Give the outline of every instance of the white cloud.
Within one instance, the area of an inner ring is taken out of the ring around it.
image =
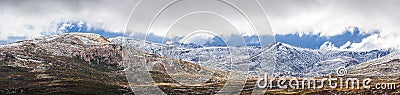
[[[201,31],[197,31],[190,35],[188,35],[179,41],[181,43],[187,44],[191,43],[199,45],[203,45],[207,43],[208,42],[212,41],[213,38],[217,36],[210,33],[212,31],[199,30]]]
[[[118,32],[123,32],[127,20],[134,5],[136,4],[137,0],[71,0],[7,0],[2,0],[0,3],[0,8],[2,9],[0,17],[0,40],[7,40],[11,36],[25,36],[29,38],[40,36],[42,32],[47,32],[57,27],[50,25],[60,22],[74,20],[82,20],[98,28],[103,28],[109,31]],[[31,29],[26,28],[27,25],[31,27]]]
[[[355,26],[360,27],[362,33],[373,32],[373,30],[378,30],[382,32],[377,36],[372,36],[365,39],[360,43],[352,43],[351,46],[354,49],[368,49],[391,48],[398,48],[400,45],[395,42],[399,42],[398,37],[400,37],[400,12],[400,0],[258,0],[264,8],[268,16],[274,30],[275,34],[289,34],[297,32],[308,33],[319,33],[323,36],[328,36],[340,34],[348,27]],[[6,40],[10,37],[21,37],[25,36],[29,38],[40,36],[42,31],[48,31],[55,28],[54,23],[72,20],[81,20],[85,21],[93,27],[104,28],[109,31],[119,32],[123,32],[128,18],[133,8],[139,0],[58,0],[0,0],[0,40]],[[148,3],[154,6],[144,6],[149,10],[137,11],[141,14],[148,14],[158,8],[164,6],[157,6],[155,2],[161,1],[153,1]],[[204,4],[185,5],[181,7],[201,7],[225,10],[230,10],[216,7],[214,3]],[[245,2],[243,3],[234,3],[238,6],[243,8],[243,11],[249,11],[244,7],[255,7],[255,3]],[[139,18],[138,24],[133,26],[135,28],[146,28],[147,21],[142,22]],[[265,22],[263,15],[253,18],[258,23]],[[236,15],[228,13],[222,13],[229,18],[234,18]],[[234,22],[244,22],[240,19],[230,19]],[[266,26],[262,30],[269,30],[268,25],[262,24],[258,24]],[[222,23],[210,23],[211,27]],[[144,15],[144,18],[150,18],[153,16]],[[235,26],[244,26],[245,22]],[[227,30],[223,26],[222,29],[214,29],[217,30]],[[173,14],[175,10],[168,10]],[[235,0],[229,0],[227,1],[239,2]],[[222,33],[234,31],[222,31]],[[248,32],[242,34],[251,35]],[[147,32],[145,31],[134,31],[137,32]],[[266,31],[257,31],[261,33]]]
[[[290,34],[296,32],[305,32],[320,33],[324,36],[329,36],[336,35],[342,33],[345,28],[351,26],[357,26],[362,29],[369,30],[384,29],[388,28],[392,29],[399,30],[400,28],[394,27],[386,27],[389,25],[396,25],[400,24],[399,22],[393,22],[400,20],[400,13],[397,12],[400,11],[399,1],[391,0],[387,0],[383,1],[379,0],[303,0],[299,1],[285,0],[269,0],[265,1],[261,0],[264,6],[267,11],[276,34]]]
[[[326,41],[328,42],[324,42],[320,47],[321,50],[338,50],[337,46],[336,48],[335,46],[332,42]]]
[[[394,35],[388,36],[390,35],[384,36],[381,35],[383,34],[375,34],[363,39],[361,42],[357,43],[352,43],[349,41],[343,45],[341,46],[335,46],[332,43],[328,41],[321,45],[320,49],[330,50],[334,50],[353,51],[367,51],[381,49],[391,49],[395,48],[399,49],[400,45],[400,43],[398,43],[400,40],[396,39],[400,36],[398,35]]]
[[[226,0],[229,4],[222,2],[219,0],[181,0],[176,3],[172,3],[172,5],[168,7],[165,6],[176,0],[164,0],[160,1],[154,0],[143,0],[138,6],[134,12],[131,25],[128,30],[135,32],[140,32],[145,33],[149,32],[161,36],[167,35],[165,37],[174,38],[170,36],[185,36],[195,31],[200,30],[206,30],[211,31],[223,37],[233,34],[254,35],[258,34],[263,35],[273,35],[272,31],[262,7],[258,4],[256,0],[250,0],[246,1],[242,0]],[[164,8],[166,9],[161,12],[159,16],[156,15]],[[154,23],[151,23],[155,17]],[[252,24],[254,25],[255,29],[253,29]],[[232,6],[228,5],[232,3]]]
[[[352,43],[349,41],[347,41],[347,42],[338,48],[343,49],[347,49],[351,48]]]
[[[400,47],[400,43],[398,43],[400,40],[398,39],[399,35],[393,36],[383,36],[376,34],[377,35],[373,35],[362,40],[362,42],[358,43],[353,43],[351,46],[350,50],[368,50],[381,49],[394,48],[398,48]]]
[[[352,49],[363,49],[367,50],[385,48],[398,48],[400,45],[394,42],[399,42],[398,37],[400,37],[400,21],[400,5],[400,0],[260,0],[268,14],[272,24],[275,34],[291,34],[296,32],[305,33],[321,34],[323,36],[331,36],[341,34],[348,27],[356,26],[360,28],[361,33],[369,33],[378,30],[382,33],[379,36],[375,35],[365,39],[360,43],[352,43]]]

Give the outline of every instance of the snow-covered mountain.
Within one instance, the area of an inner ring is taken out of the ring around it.
[[[244,72],[248,71],[251,75],[262,75],[265,73],[274,73],[275,76],[292,76],[296,77],[317,76],[321,76],[333,73],[338,67],[346,67],[354,65],[374,59],[390,54],[391,50],[387,50],[359,51],[341,51],[317,49],[309,49],[292,46],[284,43],[279,42],[266,47],[214,47],[192,48],[186,48],[177,46],[173,44],[169,45],[160,44],[131,39],[122,40],[125,39],[120,37],[118,38],[110,38],[109,40],[114,43],[120,43],[127,44],[137,49],[150,53],[168,57],[193,62],[205,67],[230,71],[233,70],[239,72]]]
[[[389,54],[392,50],[384,50],[362,51],[344,51],[322,50],[318,50],[302,48],[292,46],[287,44],[281,43],[277,43],[272,47],[268,49],[274,49],[277,57],[276,62],[276,70],[274,74],[281,76],[294,76],[299,77],[310,76],[321,76],[329,74],[334,72],[337,68],[341,67],[345,67],[357,64],[381,57]],[[262,60],[264,59],[259,59]]]
[[[371,76],[399,76],[400,74],[400,51],[396,50],[394,50],[394,51],[386,56],[368,61],[357,65],[348,67],[348,72],[350,75],[354,75]]]
[[[231,61],[247,60],[251,55],[260,52],[261,48],[262,47],[200,47],[202,48],[191,46],[191,44],[182,44],[185,45],[179,44],[175,44],[177,43],[167,45],[163,44],[153,43],[141,40],[130,39],[119,37],[115,38],[113,38],[107,39],[114,43],[123,44],[128,44],[128,45],[137,49],[143,51],[153,54],[155,54],[172,58],[185,60],[197,63],[210,68],[214,68],[218,67],[218,69],[228,70]]]

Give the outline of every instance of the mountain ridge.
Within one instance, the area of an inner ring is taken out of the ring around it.
[[[303,48],[294,46],[280,42],[277,42],[271,45],[263,47],[218,47],[188,48],[182,48],[172,45],[166,45],[131,39],[127,38],[130,42],[123,42],[127,44],[146,52],[159,55],[188,61],[199,64],[206,67],[230,71],[233,67],[232,66],[236,66],[249,65],[249,72],[258,73],[256,76],[263,74],[263,72],[268,71],[269,66],[281,67],[277,70],[271,72],[275,72],[276,76],[284,76],[307,77],[328,75],[338,68],[344,66],[349,66],[361,63],[366,61],[384,56],[390,53],[394,49],[386,49],[367,51],[355,51],[335,50],[313,49]],[[341,59],[341,62],[335,61],[336,64],[342,64],[331,67],[320,67],[316,63],[320,64],[326,62],[331,62],[335,59]],[[113,38],[109,41],[116,43],[123,43]],[[325,72],[316,73],[312,71],[320,70]],[[266,63],[272,63],[272,65]],[[323,68],[321,69],[316,68]]]

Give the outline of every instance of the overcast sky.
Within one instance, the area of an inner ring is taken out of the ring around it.
[[[225,4],[216,2],[216,0],[195,0],[191,2],[185,2],[176,4],[165,10],[155,22],[149,31],[159,35],[186,35],[200,28],[211,28],[206,31],[224,31],[216,33],[221,35],[230,34],[239,34],[252,35],[256,34],[265,35],[271,35],[270,29],[275,34],[310,33],[325,36],[331,36],[341,34],[347,28],[356,26],[360,28],[362,33],[371,33],[377,30],[382,32],[366,38],[360,43],[353,43],[353,49],[374,49],[396,47],[400,47],[400,38],[400,21],[400,0],[260,0],[256,1],[252,0],[226,0],[237,7],[247,15],[249,19],[240,14],[240,12]],[[0,0],[0,40],[8,40],[13,37],[25,37],[29,39],[40,36],[55,29],[54,25],[60,22],[73,20],[78,21],[82,20],[88,23],[92,27],[103,28],[111,32],[123,32],[133,9],[138,4],[138,0]],[[136,13],[137,20],[127,28],[132,31],[145,33],[148,31],[140,31],[148,28],[149,23],[156,13],[172,0],[144,0],[138,7]],[[191,11],[200,10],[207,10],[197,14],[181,17]],[[248,20],[256,27],[254,32]],[[266,18],[262,11],[265,11],[269,21]],[[164,32],[170,28],[170,33]],[[174,21],[177,19],[182,19],[179,21]],[[194,23],[198,26],[190,25]],[[209,19],[200,19],[206,17]]]

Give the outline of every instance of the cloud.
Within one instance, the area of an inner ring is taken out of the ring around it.
[[[212,41],[213,38],[217,36],[210,34],[209,35],[206,31],[206,33],[200,32],[197,33],[192,35],[187,36],[179,41],[181,43],[187,44],[191,43],[199,45],[204,45],[208,42]]]
[[[315,49],[320,49],[320,47],[322,44],[326,44],[326,42],[332,43],[335,47],[343,46],[344,45],[348,44],[348,42],[354,43],[358,43],[362,42],[362,40],[370,36],[375,34],[379,34],[379,31],[377,31],[369,33],[361,33],[364,32],[359,29],[361,28],[355,27],[351,27],[349,28],[348,28],[340,34],[332,36],[321,36],[321,34],[304,34],[300,33],[288,34],[277,34],[275,37],[276,41],[285,43],[301,47]]]
[[[282,35],[289,34],[317,34],[322,37],[327,37],[343,34],[347,27],[359,27],[362,34],[371,34],[377,30],[381,31],[378,36],[370,36],[364,39],[360,42],[352,42],[351,47],[355,49],[366,49],[395,48],[399,47],[400,43],[392,43],[399,42],[400,30],[400,12],[400,0],[294,0],[258,0],[262,7],[258,6],[257,2],[238,2],[234,0],[227,0],[246,13],[255,15],[249,18],[254,21],[260,35],[261,40],[272,35],[270,30],[273,29],[274,34],[278,34]],[[7,41],[13,37],[17,37],[29,39],[49,33],[42,32],[53,32],[57,27],[57,23],[73,20],[81,21],[85,21],[89,26],[111,32],[123,32],[130,14],[133,9],[139,0],[119,0],[115,1],[111,0],[0,0],[0,41]],[[221,3],[215,3],[216,0],[193,0],[194,3],[180,3],[181,5],[171,7],[166,14],[161,15],[161,20],[156,22],[154,32],[166,32],[162,31],[170,21],[180,17],[187,11],[192,11],[200,8],[213,10],[223,16],[214,15],[207,13],[197,14],[182,18],[182,21],[177,22],[177,26],[181,25],[183,28],[176,28],[172,27],[172,31],[177,31],[168,34],[181,34],[182,37],[189,33],[181,33],[196,31],[198,27],[186,25],[188,23],[195,23],[197,25],[212,28],[210,31],[217,32],[221,37],[232,40],[231,34],[252,36],[256,33],[250,29],[246,20],[234,10]],[[128,31],[133,31],[139,34],[144,34],[148,31],[141,31],[148,28],[149,22],[164,4],[171,2],[168,0],[157,1],[143,0],[142,1],[152,6],[138,6],[144,10],[135,11],[139,19],[135,19],[135,24],[127,27],[134,29]],[[201,17],[209,17],[210,21],[197,19]],[[268,21],[263,13],[264,9],[270,21]],[[234,27],[240,27],[239,33]],[[152,33],[156,36],[164,33]],[[273,26],[269,27],[268,22]],[[340,45],[333,42],[336,45]]]
[[[336,50],[339,48],[335,47],[335,46],[332,42],[326,41],[328,42],[324,42],[320,47],[321,50]]]
[[[359,27],[362,34],[369,34],[378,30],[382,33],[362,39],[362,42],[353,43],[352,46],[355,49],[366,49],[364,50],[387,48],[398,48],[400,44],[392,42],[399,42],[400,30],[400,21],[400,5],[400,1],[396,0],[260,0],[268,14],[275,34],[297,34],[295,33],[304,34],[317,34],[324,37],[339,35],[343,33],[347,27]]]
[[[101,35],[107,38],[113,37],[117,37],[122,36],[125,34],[121,32],[113,32],[109,30],[106,30],[103,28],[90,27],[92,26],[83,21],[66,21],[68,22],[63,22],[57,23],[57,30],[55,31],[46,32],[42,32],[42,34],[47,35],[62,33],[78,32],[89,33],[93,33]]]
[[[350,46],[349,50],[369,50],[380,49],[395,48],[399,49],[400,45],[398,42],[400,41],[400,40],[398,40],[399,35],[393,36],[383,36],[379,34],[375,34],[362,40],[362,42],[358,43],[352,43]]]
[[[284,0],[260,0],[268,14],[276,34],[290,34],[296,32],[310,32],[315,34],[320,33],[324,36],[330,36],[339,34],[343,32],[344,28],[351,26],[356,26],[366,30],[376,30],[376,29],[383,30],[389,29],[394,30],[398,30],[399,28],[390,26],[400,24],[399,22],[394,22],[400,20],[400,13],[396,12],[400,10],[400,6],[397,6],[400,2],[395,0],[386,0],[382,1],[374,0],[304,0],[300,1]],[[369,32],[371,31],[364,31]]]
[[[115,1],[107,0],[1,0],[0,3],[1,14],[0,15],[0,40],[7,40],[11,37],[25,37],[28,39],[40,36],[42,36],[43,32],[50,32],[55,31],[57,27],[55,24],[68,21],[75,20],[81,20],[87,22],[90,27],[99,28],[104,29],[111,32],[123,32],[126,25],[126,22],[129,16],[131,11],[138,0],[119,0]]]
[[[241,1],[225,0],[230,3],[221,2],[221,0],[179,0],[179,2],[173,3],[168,7],[164,7],[168,4],[174,0],[165,0],[161,1],[151,0],[143,0],[136,8],[133,14],[132,19],[130,19],[132,23],[128,26],[128,30],[135,33],[131,33],[134,34],[140,32],[145,33],[149,32],[159,36],[165,36],[169,38],[173,38],[177,36],[183,37],[195,31],[201,30],[205,30],[213,32],[219,36],[225,39],[229,39],[230,35],[237,34],[246,35],[246,36],[259,34],[260,35],[273,35],[272,31],[267,18],[261,6],[255,0],[245,1]],[[158,16],[156,15],[163,9],[165,9]],[[252,24],[254,24],[254,27],[257,32],[253,30]],[[154,18],[154,24],[152,22]]]
[[[17,40],[23,40],[27,38],[25,37],[15,37],[11,36],[6,38],[9,40],[0,40],[0,45],[3,44],[5,44],[13,42]]]

